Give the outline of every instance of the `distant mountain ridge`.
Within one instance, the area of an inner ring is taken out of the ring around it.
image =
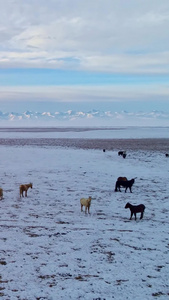
[[[157,111],[145,112],[142,111],[138,112],[130,112],[124,111],[118,112],[106,111],[102,111],[93,109],[93,110],[87,112],[83,111],[68,110],[64,112],[57,111],[53,113],[48,111],[44,112],[26,111],[21,113],[15,112],[4,112],[0,111],[0,123],[5,122],[7,125],[9,121],[10,122],[19,124],[26,123],[30,124],[33,123],[41,123],[45,122],[46,123],[50,122],[54,123],[61,122],[62,124],[66,123],[71,122],[71,126],[72,125],[77,123],[86,125],[86,124],[90,125],[90,122],[97,125],[98,124],[103,123],[104,125],[113,123],[113,125],[120,125],[121,123],[125,124],[125,121],[129,125],[151,125],[155,126],[157,123],[157,126],[169,126],[169,113],[161,111]]]

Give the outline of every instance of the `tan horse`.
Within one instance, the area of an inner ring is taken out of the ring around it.
[[[87,198],[81,198],[80,201],[81,207],[81,211],[83,211],[83,206],[85,206],[85,212],[86,214],[88,208],[88,213],[91,213],[89,212],[92,198],[90,196],[89,198],[85,199]]]
[[[24,197],[23,193],[25,192],[25,197],[27,197],[27,192],[30,187],[32,190],[33,184],[31,183],[28,184],[20,185],[20,198],[21,196]]]
[[[0,198],[2,201],[3,197],[3,190],[4,189],[0,188]]]

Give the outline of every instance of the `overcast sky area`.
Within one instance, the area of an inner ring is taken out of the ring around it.
[[[120,110],[124,109],[133,110],[158,110],[169,111],[169,0],[163,0],[66,0],[31,0],[27,1],[17,0],[0,0],[1,7],[0,16],[0,110],[5,109],[10,105],[11,109],[19,109],[18,102],[21,109],[54,109],[58,108],[63,109],[65,105],[79,108],[82,107]]]

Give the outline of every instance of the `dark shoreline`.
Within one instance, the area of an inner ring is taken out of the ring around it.
[[[108,127],[110,126],[107,126],[103,127],[0,127],[0,132],[76,132],[95,131],[114,131],[132,129],[146,129],[164,128],[168,128],[169,130],[169,126],[162,127],[160,126],[156,126],[150,127],[152,126],[120,126],[114,127],[116,126]]]
[[[100,131],[111,130],[124,130],[127,128],[122,126],[123,127],[0,127],[0,132],[80,132],[91,131],[95,131],[102,130]]]
[[[169,153],[169,139],[165,138],[150,138],[128,139],[100,139],[94,138],[96,139],[86,138],[0,138],[0,146],[17,146],[23,147],[27,146],[40,147],[61,147],[66,148],[89,149],[100,149],[100,150],[104,149],[108,151],[116,151],[121,150],[132,151],[136,151],[140,150],[145,151],[152,151],[156,152]]]

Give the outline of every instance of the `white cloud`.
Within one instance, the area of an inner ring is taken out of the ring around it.
[[[145,100],[147,99],[157,101],[164,100],[168,101],[169,97],[169,85],[149,84],[150,85],[143,84],[139,85],[139,84],[132,85],[122,84],[119,85],[97,86],[44,86],[46,87],[38,86],[31,86],[4,87],[0,87],[0,101],[11,100],[34,101],[42,101],[42,100],[58,102],[75,102],[82,103],[85,101],[101,102],[104,101],[120,101],[131,100],[129,101]]]
[[[0,23],[0,36],[1,40],[0,53],[0,66],[7,67],[11,66],[69,68],[76,68],[114,72],[157,73],[164,73],[169,72],[169,69],[167,65],[169,44],[169,4],[168,0],[159,1],[157,0],[133,0],[129,1],[123,0],[95,0],[91,1],[67,0],[62,1],[58,0],[40,0],[20,1],[22,0],[5,1],[1,0]],[[66,58],[73,58],[78,59],[78,63],[73,60],[66,60]]]

